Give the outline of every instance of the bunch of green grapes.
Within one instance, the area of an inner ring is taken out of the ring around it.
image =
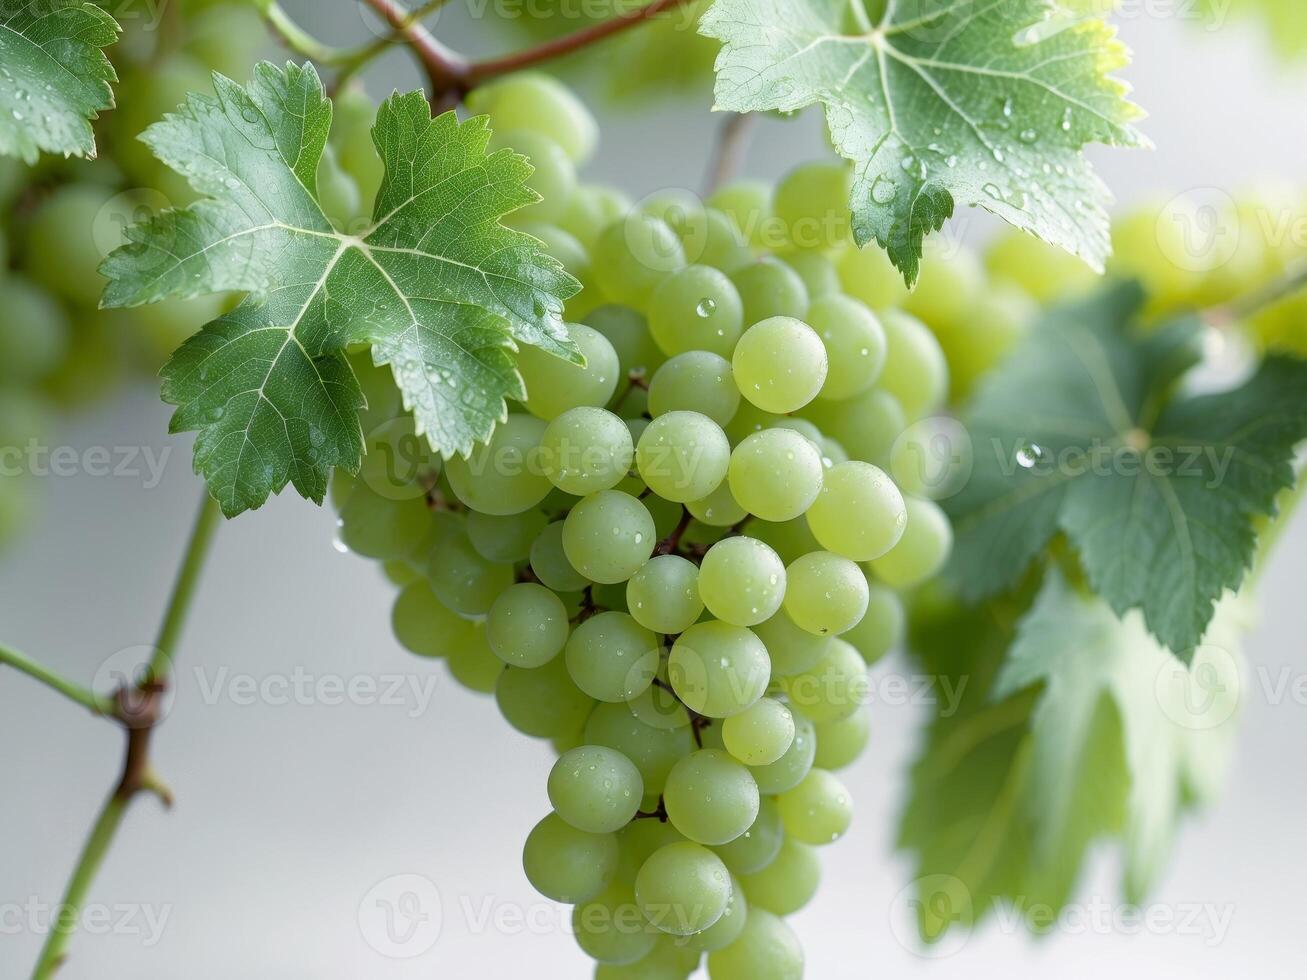
[[[337,473],[331,485],[342,547],[380,561],[399,590],[392,623],[400,643],[420,656],[444,658],[458,683],[493,696],[510,726],[553,743],[560,755],[548,779],[549,812],[528,835],[522,858],[527,877],[544,896],[574,905],[576,941],[597,963],[597,978],[687,977],[705,957],[713,980],[801,977],[804,954],[784,919],[810,901],[821,877],[817,849],[838,840],[851,824],[851,797],[835,772],[856,760],[868,742],[867,668],[898,642],[903,618],[899,594],[935,574],[951,551],[951,528],[935,502],[903,491],[884,469],[904,426],[944,405],[949,387],[947,360],[930,329],[901,309],[872,310],[865,273],[876,260],[847,242],[848,169],[824,162],[798,168],[772,190],[750,182],[725,187],[706,204],[678,191],[655,195],[636,207],[619,192],[578,182],[577,171],[595,148],[595,122],[567,88],[547,77],[528,73],[474,91],[468,109],[490,114],[495,142],[529,154],[541,201],[511,216],[512,223],[536,235],[585,287],[567,306],[568,331],[586,359],[583,367],[525,348],[518,357],[527,395],[469,458],[434,456],[404,410],[391,377],[360,352],[353,359],[366,394],[367,455],[358,476]],[[362,140],[341,142],[336,155],[355,184],[369,179]]]

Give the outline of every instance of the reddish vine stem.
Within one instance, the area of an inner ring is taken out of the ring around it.
[[[688,510],[683,508],[682,515],[675,529],[655,547],[653,554],[657,556],[666,555],[676,552],[684,535],[692,520],[692,516]]]

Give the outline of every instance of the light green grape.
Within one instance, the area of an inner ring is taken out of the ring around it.
[[[698,964],[699,954],[677,946],[672,937],[660,933],[660,938],[647,956],[633,963],[622,965],[600,963],[596,968],[593,980],[686,980]]]
[[[626,591],[626,601],[631,616],[644,627],[656,633],[675,635],[681,633],[699,619],[705,608],[698,589],[699,568],[692,562],[679,556],[669,554],[654,557],[639,569],[628,581]]]
[[[378,108],[357,80],[350,80],[340,87],[334,95],[331,137],[340,166],[355,182],[361,202],[368,207],[375,199],[384,175],[384,168],[371,137],[371,130]]]
[[[812,401],[824,384],[828,369],[828,356],[820,338],[810,326],[793,317],[777,316],[754,323],[740,339],[732,358],[736,379],[744,398],[765,411],[781,414],[797,411]]]
[[[680,842],[661,847],[648,858],[637,874],[635,888],[637,902],[646,918],[661,931],[678,936],[688,936],[711,927],[721,916],[729,903],[731,878],[722,860],[704,846],[691,842]]]
[[[649,327],[654,340],[665,354],[672,356],[690,351],[709,351],[728,358],[741,335],[744,325],[744,313],[740,296],[731,280],[718,269],[703,265],[691,265],[669,275],[653,290],[649,308]]]
[[[717,488],[726,477],[730,456],[730,445],[720,426],[705,415],[686,411],[673,411],[655,418],[640,437],[636,451],[637,467],[641,477],[654,493],[667,500],[680,503],[703,498]]]
[[[392,629],[401,645],[413,653],[428,657],[444,656],[455,646],[460,638],[466,640],[462,633],[472,630],[472,625],[440,602],[423,579],[407,584],[398,595],[392,610]]]
[[[503,663],[491,651],[485,637],[485,631],[481,625],[465,621],[468,626],[451,635],[445,657],[451,674],[458,683],[472,691],[483,694],[492,694],[505,670]]]
[[[803,515],[818,497],[822,489],[824,469],[819,449],[813,441],[790,427],[769,428],[748,436],[732,452],[728,473],[729,486],[734,499],[749,513],[771,522],[789,521]]]
[[[632,820],[639,807],[643,792],[643,782],[634,764],[620,753],[602,746],[583,745],[565,753],[557,760],[548,778],[548,797],[558,815],[573,827],[592,833],[607,833],[619,830]]]
[[[752,254],[744,237],[730,217],[720,210],[708,208],[690,222],[682,238],[689,259],[694,262],[713,267],[728,274],[752,260]]]
[[[731,491],[728,479],[724,481],[713,491],[705,497],[686,503],[686,508],[696,520],[705,525],[716,528],[724,528],[733,526],[744,520],[749,514],[737,501]]]
[[[791,245],[800,249],[829,249],[849,242],[851,217],[849,206],[852,178],[850,167],[843,161],[822,161],[802,165],[789,172],[777,185],[773,202],[776,217]]]
[[[764,246],[769,225],[773,223],[771,186],[764,181],[754,180],[739,180],[722,186],[710,196],[707,203],[713,208],[721,211],[729,217],[748,243],[756,247]]]
[[[518,356],[518,366],[527,390],[527,397],[523,404],[536,417],[549,421],[568,410],[579,406],[602,407],[608,404],[616,389],[621,374],[615,349],[602,334],[583,324],[567,324],[567,332],[586,360],[585,366],[574,364],[534,347],[523,347]]]
[[[980,294],[986,286],[984,270],[978,257],[969,249],[944,246],[927,248],[922,261],[919,279],[914,289],[904,300],[902,306],[907,313],[933,327],[960,321],[966,317],[974,297]]]
[[[513,584],[514,573],[511,565],[488,561],[476,551],[465,531],[461,529],[437,543],[432,550],[428,567],[428,579],[434,593],[448,607],[465,616],[485,616],[499,595]],[[406,502],[397,506],[413,506]]]
[[[1003,283],[989,284],[968,309],[967,315],[961,323],[935,329],[935,333],[945,354],[949,369],[951,402],[961,403],[969,397],[978,381],[1000,363],[1027,333],[1040,308],[1030,296],[1014,286]]]
[[[359,480],[382,496],[396,500],[403,500],[424,496],[429,488],[433,486],[442,469],[441,459],[431,448],[428,439],[417,434],[413,418],[406,413],[370,430],[365,439],[365,453],[358,476]]]
[[[786,833],[776,857],[768,866],[753,874],[740,875],[739,879],[752,907],[764,909],[776,915],[788,916],[807,906],[817,892],[821,877],[820,859],[816,848],[797,840]]]
[[[767,648],[774,672],[781,677],[806,671],[818,662],[826,650],[827,638],[800,628],[795,624],[783,607],[768,620],[754,627],[754,631]]]
[[[558,222],[559,227],[574,236],[588,251],[592,251],[601,232],[613,222],[627,214],[631,209],[631,202],[623,192],[614,188],[594,185],[585,185],[577,188],[568,202],[568,206]]]
[[[884,330],[879,320],[866,305],[846,295],[830,295],[814,300],[804,318],[821,338],[829,356],[829,370],[818,397],[827,400],[844,400],[865,392],[880,378],[886,362],[887,342]]]
[[[773,256],[763,256],[737,269],[730,275],[742,302],[743,323],[748,326],[776,316],[800,318],[806,313],[809,303],[807,291],[802,279],[791,267]]]
[[[813,250],[791,252],[780,256],[781,260],[796,272],[803,281],[810,301],[809,314],[819,299],[830,297],[841,292],[841,285],[837,268],[823,253]]]
[[[568,616],[561,600],[550,590],[535,583],[519,583],[509,587],[495,599],[487,615],[486,628],[487,640],[495,654],[508,665],[527,668],[539,667],[559,655],[568,639]]]
[[[614,222],[599,235],[593,253],[593,270],[597,282],[604,293],[617,302],[636,307],[645,306],[654,290],[664,278],[685,266],[683,247],[675,232],[661,219],[639,212],[634,212],[625,218]]]
[[[764,411],[746,400],[741,400],[739,408],[729,425],[725,429],[732,443],[737,444],[750,435],[775,426],[783,417]]]
[[[517,226],[526,223],[549,223],[561,219],[577,186],[576,167],[564,147],[554,139],[546,135],[525,129],[496,128],[489,145],[491,151],[506,148],[525,156],[533,169],[525,184],[540,197],[539,201],[510,214],[506,220]]]
[[[558,521],[546,526],[531,546],[530,557],[531,570],[541,583],[556,592],[574,592],[585,588],[591,581],[574,568],[566,554],[563,542],[564,522]]]
[[[762,697],[770,680],[771,667],[766,649],[756,635],[746,628],[716,621],[694,624],[675,641],[669,660],[669,679],[676,693],[692,711],[714,718],[724,718],[742,711]]]
[[[643,693],[626,703],[635,717],[646,724],[655,728],[666,730],[684,727],[690,724],[689,712],[672,691],[668,677],[666,666],[664,662],[659,667],[655,680]]]
[[[18,275],[4,276],[0,269],[0,309],[4,310],[4,329],[0,331],[0,382],[28,383],[47,376],[57,367],[67,351],[69,340],[69,327],[65,313],[46,293]]]
[[[453,491],[462,502],[474,510],[493,515],[506,515],[520,513],[536,506],[547,496],[553,485],[540,468],[539,449],[546,427],[545,422],[527,415],[511,414],[506,421],[496,427],[488,443],[477,446],[468,458],[453,456],[445,463],[445,473]]]
[[[364,433],[372,432],[400,417],[404,412],[401,395],[391,367],[375,364],[368,353],[362,351],[349,355],[350,366],[358,381],[367,405],[360,413],[360,422]]]
[[[951,552],[953,539],[952,528],[947,516],[933,501],[908,496],[905,500],[906,510],[906,525],[902,537],[891,551],[871,562],[869,566],[879,579],[895,589],[903,589],[920,584],[934,575],[943,567]]]
[[[812,767],[816,746],[814,723],[802,714],[792,712],[795,724],[795,735],[789,749],[776,762],[750,768],[761,793],[770,796],[784,792],[798,785]]]
[[[819,845],[831,843],[844,835],[852,822],[852,803],[847,790],[837,777],[823,769],[813,768],[800,784],[778,797],[778,805],[785,830],[793,838],[806,844]]]
[[[592,114],[567,86],[547,74],[536,72],[520,72],[475,88],[466,97],[467,108],[472,113],[490,115],[492,127],[497,131],[516,129],[530,130],[556,141],[576,164],[582,164],[591,156],[598,141],[598,126]]]
[[[818,662],[809,670],[784,678],[783,685],[790,702],[800,713],[815,723],[825,723],[841,720],[855,713],[866,700],[869,684],[866,665],[856,650],[845,641],[833,637]]]
[[[567,559],[575,569],[591,581],[612,584],[627,581],[649,558],[657,542],[654,521],[645,505],[635,497],[617,490],[604,490],[577,503],[564,521],[562,540]]]
[[[56,296],[89,309],[97,307],[106,281],[97,271],[106,255],[96,237],[102,214],[113,194],[111,189],[96,184],[80,183],[61,187],[42,200],[28,223],[24,270],[31,279]],[[117,228],[108,243],[116,247],[121,240],[122,228]],[[7,322],[11,312],[6,308]]]
[[[854,628],[864,615],[869,601],[869,591],[866,577],[856,562],[829,552],[819,551],[800,557],[787,568],[788,583],[784,600],[785,611],[796,625],[809,632],[824,636],[836,636]]]
[[[779,609],[786,592],[786,569],[780,558],[772,548],[754,538],[739,536],[723,539],[710,547],[701,563],[699,575],[699,594],[709,612],[722,622],[741,627],[752,626],[767,620]]]
[[[693,736],[689,726],[664,727],[649,724],[637,717],[627,705],[615,703],[599,703],[585,725],[584,738],[586,743],[607,746],[626,756],[640,771],[646,794],[658,794],[662,792],[672,766],[694,748]]]
[[[743,931],[734,943],[710,954],[708,961],[709,980],[801,980],[804,974],[804,957],[802,948],[792,931],[782,920],[769,912],[751,907]]]
[[[574,904],[584,902],[600,894],[612,879],[618,864],[618,838],[612,833],[598,834],[585,832],[569,825],[557,813],[551,813],[539,822],[528,835],[523,849],[523,867],[528,879],[538,892],[552,900]]]
[[[196,13],[188,13],[186,20],[186,50],[211,69],[233,78],[244,78],[269,45],[268,31],[257,10],[251,5],[227,2],[214,4]]]
[[[786,706],[772,698],[764,697],[744,711],[725,720],[722,726],[723,744],[732,756],[748,766],[766,765],[779,760],[792,745],[795,734],[795,722],[792,714]]]
[[[574,908],[572,920],[575,938],[582,951],[600,964],[621,965],[634,963],[643,959],[653,951],[659,934],[646,920],[636,904],[633,885],[624,881],[614,881],[598,895]]]
[[[720,355],[704,350],[695,350],[673,356],[660,367],[654,375],[648,390],[648,410],[654,418],[674,411],[692,411],[705,415],[724,428],[731,420],[740,406],[740,395],[730,362]]]
[[[865,461],[878,465],[888,465],[891,448],[908,424],[903,409],[892,395],[880,388],[873,388],[851,399],[839,402],[817,401],[804,410],[805,416],[818,425],[822,432],[836,439],[852,459]]]
[[[909,294],[900,271],[894,267],[884,250],[873,243],[863,248],[849,247],[839,253],[837,267],[844,292],[878,312],[900,306]]]
[[[550,422],[543,435],[539,457],[541,468],[555,486],[569,494],[584,496],[614,487],[630,472],[634,458],[634,447],[630,430],[622,419],[605,409],[582,406],[565,411]]]
[[[479,554],[488,560],[501,563],[512,563],[527,560],[534,542],[548,524],[548,520],[542,511],[534,509],[511,515],[488,515],[475,510],[467,513],[466,528],[470,541]]]
[[[845,641],[853,645],[869,665],[875,663],[901,642],[905,629],[905,614],[902,601],[892,589],[877,583],[869,583],[869,602],[867,611],[860,623],[842,636]]]
[[[387,581],[401,589],[415,582],[424,581],[424,576],[421,570],[415,566],[410,560],[396,559],[381,563],[382,571]]]
[[[518,222],[515,226],[543,242],[547,252],[561,263],[566,271],[580,282],[582,290],[565,302],[565,314],[570,321],[588,320],[588,315],[604,300],[593,281],[589,251],[573,235],[553,224],[533,222]]]
[[[998,236],[986,250],[984,262],[991,279],[999,281],[987,285],[978,301],[995,285],[1011,282],[1044,305],[1088,290],[1096,284],[1097,278],[1092,269],[1079,258],[1060,249],[1052,248],[1033,235],[1013,229]]]
[[[750,523],[750,533],[771,545],[784,560],[789,562],[813,550],[819,550],[820,546],[812,535],[805,520],[797,519],[792,521],[775,523],[756,520]]]
[[[608,611],[591,617],[578,625],[567,642],[564,655],[568,671],[579,688],[596,700],[613,703],[629,701],[644,692],[652,683],[659,665],[660,648],[652,632],[642,626],[627,613]]]
[[[575,731],[583,724],[595,702],[573,683],[562,657],[556,657],[543,666],[532,669],[506,667],[499,676],[495,689],[495,697],[502,714],[512,727],[525,734],[539,738],[555,738]]]
[[[870,713],[865,710],[860,710],[844,719],[815,726],[816,734],[816,752],[813,766],[826,770],[837,770],[847,767],[860,757],[868,744],[870,736]]]
[[[775,797],[762,795],[757,818],[752,825],[741,835],[725,845],[718,846],[713,849],[734,874],[755,873],[770,864],[779,852],[784,838],[784,833]]]
[[[333,145],[329,143],[324,147],[316,175],[319,206],[334,228],[347,234],[352,234],[358,229],[353,225],[360,215],[361,203],[358,187],[348,173],[339,165]]]
[[[684,842],[685,838],[668,822],[656,819],[636,819],[619,832],[620,859],[617,878],[633,886],[639,870],[652,854],[663,847],[673,843]],[[657,795],[652,798],[656,804]],[[646,790],[646,800],[650,796]]]
[[[726,909],[713,925],[684,939],[688,948],[701,952],[709,952],[726,947],[735,941],[743,931],[748,913],[747,899],[739,882],[732,878],[730,895]]]
[[[949,390],[949,365],[937,339],[922,322],[899,310],[888,310],[881,313],[880,319],[886,338],[886,358],[878,385],[895,398],[910,421],[921,418],[943,405]]]
[[[720,749],[702,749],[687,756],[676,764],[669,773],[663,795],[668,817],[675,828],[689,840],[708,845],[723,845],[737,838],[751,827],[758,815],[759,795],[756,782],[746,767]]]
[[[823,466],[828,469],[841,463],[849,461],[849,455],[838,441],[823,435],[820,445]]]
[[[379,560],[388,560],[402,558],[415,554],[431,525],[431,515],[424,499],[392,500],[377,493],[366,485],[355,485],[340,513],[340,542],[355,553]]]
[[[620,376],[625,379],[635,372],[648,380],[664,362],[666,357],[653,341],[645,317],[632,308],[615,304],[606,304],[591,311],[587,317],[587,324],[605,336],[612,345],[618,357]],[[610,403],[610,410],[617,411],[613,404],[626,394],[625,387],[620,381],[617,391]],[[628,405],[622,404],[622,414],[627,414]]]

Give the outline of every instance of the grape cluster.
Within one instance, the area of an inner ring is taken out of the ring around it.
[[[939,407],[948,395],[948,365],[931,331],[901,309],[875,312],[845,284],[860,282],[864,258],[847,242],[847,169],[824,163],[800,167],[772,191],[754,182],[726,187],[705,205],[684,193],[657,194],[635,207],[616,191],[578,183],[575,169],[594,148],[594,123],[572,94],[550,78],[525,74],[473,92],[471,109],[489,112],[498,142],[530,152],[541,201],[510,219],[542,240],[585,287],[567,306],[568,332],[586,359],[583,367],[525,348],[518,357],[527,395],[470,457],[441,460],[416,435],[389,377],[360,354],[353,359],[366,393],[367,456],[358,477],[337,473],[332,485],[343,547],[381,561],[400,590],[392,621],[400,643],[419,655],[444,658],[459,683],[494,696],[505,719],[524,734],[552,740],[560,755],[547,782],[552,810],[527,837],[523,859],[527,877],[548,898],[573,904],[576,940],[599,964],[596,977],[686,977],[705,956],[713,980],[799,977],[803,952],[782,918],[808,903],[821,876],[816,849],[842,837],[851,822],[851,797],[834,772],[855,760],[868,742],[867,667],[897,642],[903,620],[898,594],[937,572],[952,545],[949,524],[934,501],[904,493],[881,466],[906,423]]]

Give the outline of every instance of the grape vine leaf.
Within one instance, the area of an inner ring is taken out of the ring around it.
[[[974,456],[970,477],[959,494],[943,502],[954,522],[957,544],[947,572],[964,598],[974,601],[1009,588],[1059,530],[1069,536],[1093,587],[1120,614],[1139,607],[1151,632],[1184,660],[1201,640],[1221,592],[1238,588],[1255,553],[1255,519],[1276,514],[1276,494],[1294,483],[1293,447],[1307,436],[1307,361],[1285,356],[1269,356],[1251,378],[1233,390],[1203,395],[1188,394],[1176,384],[1198,358],[1201,326],[1188,318],[1148,332],[1139,331],[1136,318],[1145,300],[1138,285],[1124,283],[1048,313],[1011,357],[981,384],[966,414]]]
[[[90,121],[114,104],[111,85],[118,77],[102,49],[117,41],[120,28],[112,16],[88,0],[63,0],[57,3],[22,2],[17,0],[0,7],[0,155],[18,156],[31,165],[36,162],[41,151],[94,158],[97,149]]]
[[[247,88],[215,73],[215,97],[192,94],[181,110],[150,127],[142,137],[160,159],[187,178],[204,199],[183,209],[166,211],[128,230],[128,243],[106,259],[104,306],[123,307],[207,292],[246,291],[249,295],[234,311],[209,324],[180,348],[163,370],[163,399],[177,406],[172,431],[198,430],[194,460],[228,517],[257,506],[291,482],[302,495],[321,503],[332,466],[357,471],[364,441],[358,413],[365,400],[344,356],[351,345],[370,345],[375,363],[390,366],[419,432],[443,455],[468,454],[507,415],[506,399],[525,396],[512,354],[516,341],[580,363],[561,320],[562,302],[580,288],[535,238],[503,227],[500,217],[539,199],[524,183],[532,170],[524,158],[505,149],[486,155],[490,132],[483,116],[460,123],[452,111],[433,119],[423,93],[393,94],[379,108],[372,138],[386,169],[369,227],[352,236],[333,228],[316,200],[316,176],[333,113],[314,68],[262,63]]]
[[[851,225],[858,246],[878,241],[910,286],[918,277],[925,235],[940,229],[959,203],[984,209],[1080,257],[1100,271],[1109,252],[1108,191],[1081,153],[1090,142],[1136,147],[1147,142],[1130,124],[1143,113],[1126,99],[1127,86],[1110,75],[1129,60],[1113,29],[1097,17],[1076,16],[1049,0],[889,0],[874,27],[862,0],[717,0],[701,21],[702,32],[724,43],[716,63],[716,108],[741,112],[760,110],[794,111],[813,104],[822,104],[833,145],[854,164]]]

